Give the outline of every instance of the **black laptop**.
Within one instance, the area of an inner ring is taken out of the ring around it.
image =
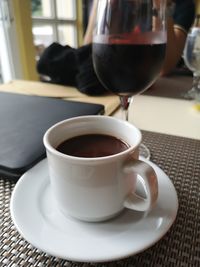
[[[58,122],[65,119],[77,116],[86,115],[97,115],[104,114],[104,106],[99,104],[85,103],[81,102],[69,101],[53,98],[36,96],[32,96],[10,93],[0,92],[0,177],[6,177],[14,179],[17,179],[25,172],[46,156],[43,141],[43,136],[45,132],[49,127]]]

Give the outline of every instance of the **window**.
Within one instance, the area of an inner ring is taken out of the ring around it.
[[[13,79],[22,79],[23,77],[23,73],[21,65],[20,57],[19,44],[17,39],[16,24],[15,25],[16,20],[14,15],[13,2],[14,1],[0,0],[0,36],[1,40],[0,51],[0,83],[3,83],[8,82]]]
[[[31,0],[32,8],[32,18],[33,26],[32,31],[33,33],[34,43],[37,49],[37,54],[40,55],[44,48],[48,46],[53,42],[58,42],[63,45],[69,45],[73,47],[78,47],[77,16],[77,0]]]

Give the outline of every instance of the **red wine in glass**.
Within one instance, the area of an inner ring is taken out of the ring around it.
[[[122,110],[125,110],[125,116],[128,121],[128,108],[133,96],[141,93],[151,86],[159,76],[165,56],[166,43],[165,9],[166,5],[165,0],[99,0],[98,4],[96,25],[94,30],[93,39],[93,61],[96,74],[100,81],[107,89],[120,97]],[[142,145],[146,150],[145,155],[146,159],[150,157],[150,151]]]
[[[130,43],[126,44],[118,42],[119,43],[93,43],[93,57],[95,70],[97,75],[99,79],[106,88],[110,91],[120,96],[129,96],[139,94],[150,86],[158,76],[164,59],[166,46],[165,42],[156,44],[138,44]]]

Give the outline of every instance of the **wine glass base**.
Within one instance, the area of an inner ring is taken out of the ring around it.
[[[181,95],[184,97],[184,99],[191,100],[195,98],[195,89],[193,88],[191,89],[187,92]]]
[[[140,156],[148,160],[150,160],[151,155],[150,151],[147,146],[142,143],[141,143],[139,147],[139,156]]]

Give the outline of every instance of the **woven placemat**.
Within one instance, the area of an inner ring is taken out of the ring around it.
[[[176,221],[166,235],[162,239],[149,249],[139,254],[126,259],[114,262],[93,264],[94,263],[78,263],[67,261],[50,256],[43,252],[35,248],[27,242],[19,235],[12,222],[10,216],[9,206],[11,193],[15,185],[14,182],[4,179],[0,179],[0,267],[16,267],[21,266],[30,267],[51,267],[56,266],[79,267],[102,267],[106,266],[113,267],[150,266],[154,267],[161,266],[192,266],[190,267],[200,266],[200,141],[196,140],[149,132],[143,132],[143,141],[150,148],[152,155],[151,160],[163,169],[173,182],[178,194],[179,202],[179,209]]]

